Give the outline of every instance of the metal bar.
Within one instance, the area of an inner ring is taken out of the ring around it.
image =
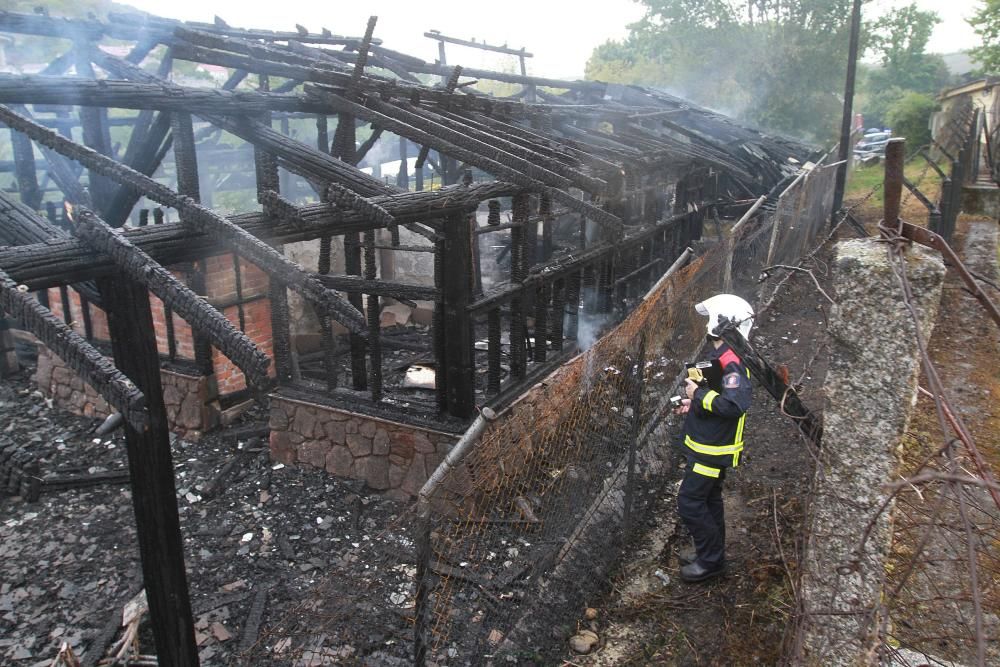
[[[885,159],[885,171],[883,189],[884,198],[883,219],[885,226],[889,229],[895,230],[898,228],[904,172],[905,138],[892,138],[886,146]]]
[[[910,240],[939,251],[959,275],[971,293],[981,304],[996,324],[1000,327],[1000,310],[997,306],[981,288],[979,284],[969,272],[957,254],[943,236],[905,222],[901,222],[901,235]]]

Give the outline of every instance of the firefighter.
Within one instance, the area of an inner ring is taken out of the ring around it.
[[[719,359],[722,374],[715,386],[702,386],[690,379],[686,379],[685,394],[678,412],[686,415],[681,444],[687,466],[678,494],[678,512],[693,539],[694,550],[680,553],[681,564],[680,577],[684,582],[700,582],[723,574],[725,567],[725,523],[722,490],[726,469],[738,467],[743,446],[743,437],[746,414],[751,402],[751,388],[749,372],[740,359],[718,335],[722,323],[732,322],[745,339],[749,336],[754,314],[751,306],[742,298],[729,294],[718,294],[696,305],[696,312],[708,317],[707,336],[713,347],[709,359]]]

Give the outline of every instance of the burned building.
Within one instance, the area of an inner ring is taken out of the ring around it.
[[[652,285],[705,234],[721,244],[733,221],[758,209],[774,213],[778,197],[815,155],[798,143],[761,133],[660,91],[588,81],[565,81],[431,63],[390,49],[376,38],[374,17],[363,36],[245,29],[123,13],[98,20],[0,13],[0,31],[73,42],[38,75],[0,74],[0,121],[9,129],[13,160],[3,165],[16,187],[0,192],[0,305],[49,348],[39,354],[39,390],[88,417],[120,412],[127,425],[131,456],[147,451],[133,469],[145,565],[160,585],[147,585],[162,664],[191,664],[186,602],[162,593],[184,586],[171,476],[168,426],[191,438],[227,422],[254,399],[270,406],[270,454],[275,461],[319,467],[406,501],[413,498],[483,406],[501,411],[635,310]],[[180,63],[203,65],[226,77],[221,85],[201,86],[179,76]],[[475,88],[478,79],[520,86],[509,98],[486,95]],[[775,253],[779,224],[755,236],[761,260]],[[782,239],[801,251],[817,229],[811,225],[797,237],[781,227]],[[728,263],[725,280],[756,280],[749,268],[737,277]],[[821,196],[795,205],[823,209]]]

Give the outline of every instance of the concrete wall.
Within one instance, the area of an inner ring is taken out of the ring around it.
[[[799,639],[804,654],[793,658],[793,664],[833,666],[874,664],[885,561],[891,542],[891,504],[879,514],[888,497],[884,485],[895,477],[901,435],[906,429],[915,402],[920,366],[914,321],[903,304],[901,287],[887,259],[885,244],[869,239],[840,242],[837,247],[834,288],[837,304],[830,319],[831,357],[825,388],[823,449],[816,475],[801,587],[803,610]],[[907,274],[913,287],[923,335],[929,339],[940,303],[944,268],[939,256],[916,245],[907,250]],[[861,540],[867,528],[871,530],[867,540]]]

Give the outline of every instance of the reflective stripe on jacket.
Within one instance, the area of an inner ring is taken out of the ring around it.
[[[719,467],[735,467],[739,465],[740,454],[744,447],[743,436],[746,413],[751,403],[751,385],[749,373],[738,356],[724,343],[709,358],[719,358],[723,371],[722,385],[719,389],[700,387],[695,391],[684,425],[684,444],[690,456],[704,464]]]

